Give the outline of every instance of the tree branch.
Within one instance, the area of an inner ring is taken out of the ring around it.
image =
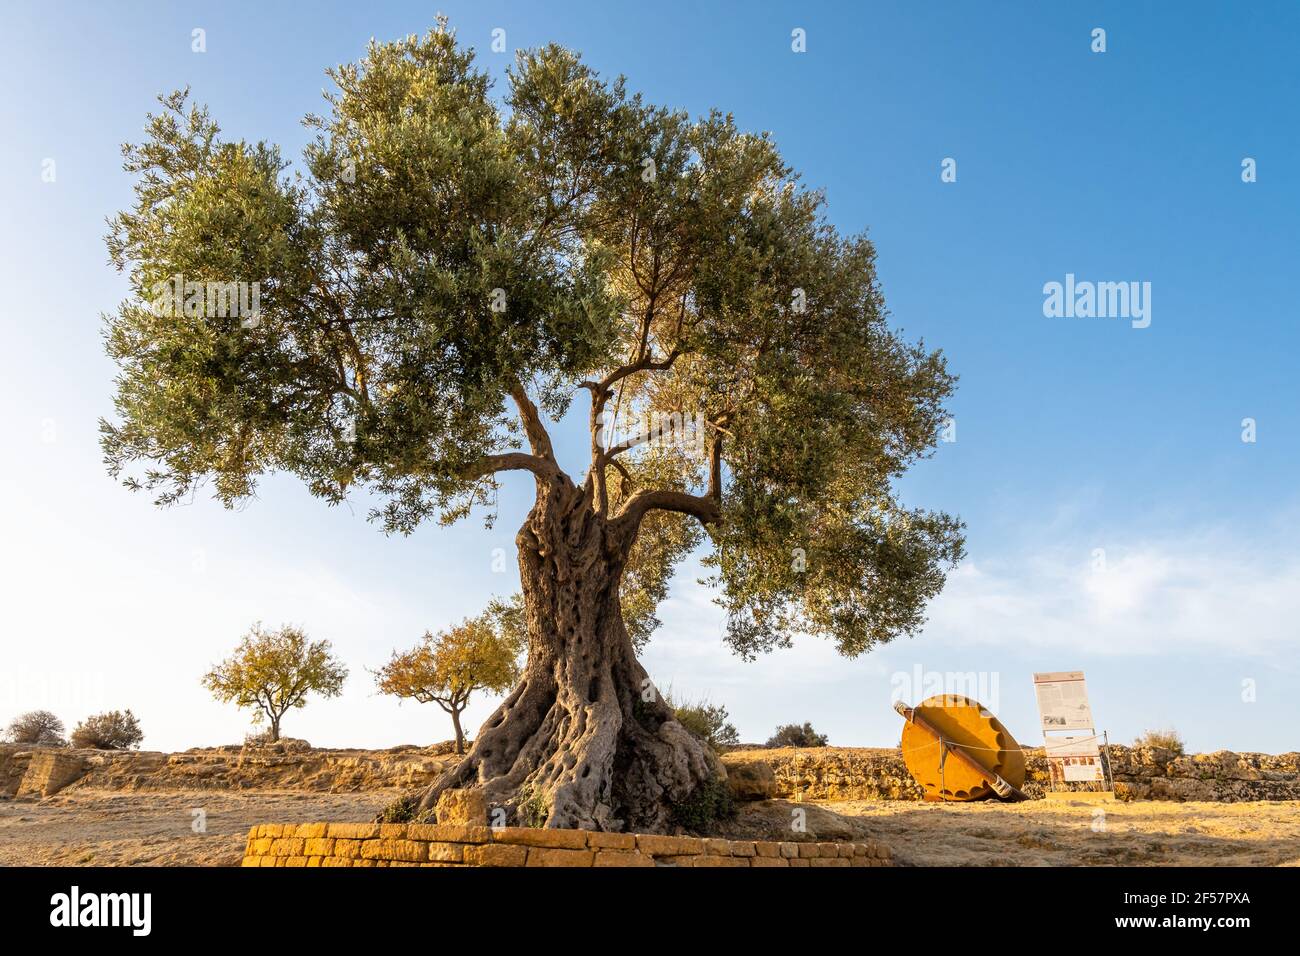
[[[625,490],[635,484],[635,482],[625,466],[620,462],[615,459],[609,462],[621,475],[624,480],[624,486]]]
[[[519,409],[525,432],[534,454],[551,462],[555,461],[552,444],[536,406],[531,400],[522,384],[516,382],[511,389],[511,395]]]
[[[540,478],[548,478],[559,474],[559,469],[555,462],[522,452],[510,452],[486,456],[469,466],[460,473],[460,477],[466,480],[472,480],[502,471],[519,470],[530,471]]]
[[[649,354],[644,354],[636,361],[622,366],[612,371],[600,381],[583,381],[578,385],[591,391],[592,401],[589,423],[591,439],[591,462],[588,476],[593,480],[598,513],[605,514],[608,504],[607,486],[605,468],[616,455],[628,449],[624,447],[608,450],[602,447],[600,439],[603,413],[608,401],[615,395],[613,385],[625,378],[642,371],[663,371],[671,367],[681,353],[676,347],[663,360],[656,360]]]
[[[710,497],[693,495],[685,492],[662,490],[644,490],[634,493],[614,520],[621,528],[634,533],[645,514],[651,510],[661,510],[693,516],[706,525],[719,522],[721,518],[721,509],[717,501]]]
[[[709,450],[710,463],[707,494],[720,508],[722,500],[722,448],[724,437],[727,432],[725,426],[729,421],[729,416],[724,414],[711,423],[714,428],[714,433]]]
[[[614,370],[599,383],[600,388],[607,390],[620,380],[641,371],[660,371],[667,370],[681,354],[681,349],[674,348],[665,359],[656,360],[649,354],[644,355],[636,361]],[[589,384],[583,383],[584,387]]]
[[[708,486],[708,497],[720,506],[721,502],[722,491],[721,458],[722,436],[719,434],[714,437],[710,450],[710,468]]]

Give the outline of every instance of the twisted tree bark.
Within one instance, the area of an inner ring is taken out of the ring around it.
[[[592,485],[577,487],[561,473],[538,481],[538,499],[517,537],[528,640],[528,658],[522,681],[480,729],[468,754],[423,794],[418,811],[426,819],[449,790],[478,789],[492,818],[483,823],[620,831],[663,832],[674,826],[675,809],[726,775],[714,753],[679,724],[637,661],[622,618],[618,587],[639,522],[624,516],[611,520],[592,507]]]

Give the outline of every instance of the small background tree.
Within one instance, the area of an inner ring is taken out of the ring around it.
[[[520,674],[518,659],[525,637],[518,603],[495,602],[486,612],[436,635],[426,632],[420,644],[405,653],[394,652],[392,658],[376,675],[377,686],[382,693],[423,703],[436,702],[453,720],[456,754],[465,753],[465,740],[460,717],[471,695],[480,689],[503,694],[518,681]]]
[[[338,697],[347,675],[347,668],[332,655],[329,640],[310,642],[300,628],[286,625],[275,631],[265,631],[255,623],[230,658],[214,667],[202,679],[203,684],[218,700],[254,710],[253,723],[259,725],[264,719],[269,723],[268,742],[279,741],[282,716],[290,709],[304,707],[307,694],[315,692],[324,697]]]
[[[65,729],[61,720],[50,711],[38,710],[25,713],[17,717],[8,725],[4,736],[9,742],[42,746],[66,746],[64,738]]]
[[[822,747],[828,745],[828,737],[815,731],[809,721],[801,725],[795,724],[790,724],[779,726],[773,736],[767,741],[766,746],[771,748],[788,747]]]
[[[111,711],[92,716],[77,725],[71,736],[72,747],[91,748],[105,750],[117,750],[138,749],[144,736],[137,719],[129,709],[125,711]]]

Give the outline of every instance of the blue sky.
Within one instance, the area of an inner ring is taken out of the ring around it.
[[[860,3],[850,10],[795,4],[443,4],[441,8],[495,77],[511,58],[488,50],[493,28],[505,28],[509,50],[558,41],[657,102],[697,112],[731,110],[743,128],[770,131],[808,186],[825,189],[830,217],[843,231],[869,230],[895,325],[945,351],[961,382],[953,406],[957,436],[903,480],[907,502],[957,512],[968,522],[970,556],[932,607],[924,633],[850,662],[814,640],[747,664],[721,646],[721,619],[693,566],[683,567],[644,662],[660,686],[727,705],[745,740],[763,740],[778,722],[809,720],[843,745],[894,744],[900,730],[888,698],[914,670],[982,674],[989,703],[1023,742],[1037,743],[1031,672],[1084,669],[1098,720],[1115,741],[1172,724],[1194,749],[1296,750],[1300,569],[1295,543],[1300,407],[1295,379],[1300,130],[1296,123],[1300,8],[1288,3],[1080,4]],[[95,422],[111,412],[113,366],[101,352],[99,315],[123,297],[126,283],[107,266],[104,219],[130,201],[118,144],[138,138],[155,94],[189,84],[232,138],[270,139],[296,159],[306,137],[298,119],[320,108],[326,66],[359,58],[369,37],[388,39],[430,28],[438,7],[413,3],[11,3],[0,12],[0,134],[0,280],[5,291],[0,389],[0,500],[5,510],[0,716],[45,706],[72,723],[99,709],[132,707],[154,749],[236,742],[247,717],[206,699],[197,679],[256,620],[298,623],[333,642],[353,671],[343,697],[288,716],[284,729],[319,745],[382,746],[448,737],[442,712],[376,696],[365,668],[516,587],[512,539],[531,492],[527,480],[509,479],[495,530],[474,521],[390,539],[365,521],[366,502],[329,510],[288,477],[269,478],[246,508],[230,513],[206,498],[166,512],[112,484],[100,463]],[[1151,282],[1151,326],[1135,330],[1126,319],[1044,317],[1043,286],[1070,273],[1082,280]],[[466,725],[476,727],[494,702],[473,704]],[[940,181],[943,159],[957,160],[957,182]],[[806,30],[807,52],[791,52],[792,29]],[[1243,158],[1257,161],[1258,182],[1242,182]],[[1090,50],[1095,27],[1106,29],[1106,53]],[[193,29],[206,30],[206,53],[191,52]],[[1257,441],[1242,442],[1242,419],[1256,420]],[[492,571],[495,548],[506,549],[505,573]]]

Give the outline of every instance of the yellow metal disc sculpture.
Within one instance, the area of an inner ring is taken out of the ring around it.
[[[927,699],[913,709],[897,703],[894,708],[907,719],[900,739],[903,758],[909,771],[924,791],[924,799],[938,801],[970,801],[992,796],[1014,799],[1026,799],[1019,789],[1025,780],[1025,756],[1019,745],[1000,721],[977,701],[958,695],[939,695]]]

